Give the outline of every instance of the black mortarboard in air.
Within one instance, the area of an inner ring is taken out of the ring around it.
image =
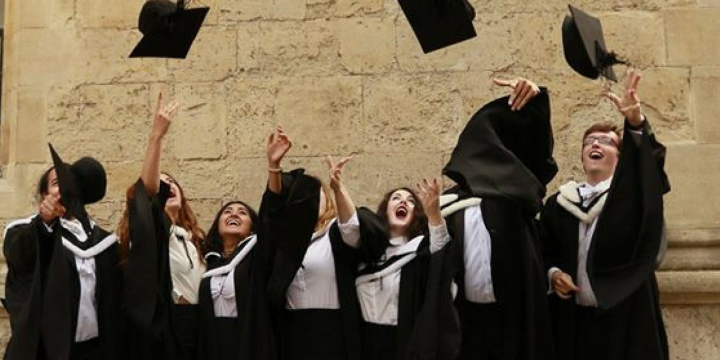
[[[178,0],[177,4],[166,0],[150,0],[144,4],[139,16],[138,27],[143,34],[143,38],[133,50],[129,57],[185,58],[202,24],[209,9],[208,7],[185,9],[184,0]]]
[[[570,5],[569,6],[571,15],[565,17],[562,26],[562,33],[564,54],[567,61],[571,68],[581,75],[592,79],[596,79],[601,75],[613,81],[618,81],[612,67],[613,65],[625,63],[617,59],[616,54],[607,50],[600,21],[596,18]]]
[[[398,0],[400,5],[421,45],[424,53],[428,53],[441,48],[475,37],[476,33],[472,23],[475,16],[475,10],[467,0]]]
[[[90,234],[91,227],[87,213],[84,206],[98,201],[102,199],[106,193],[107,181],[106,173],[103,166],[96,160],[90,157],[83,157],[71,165],[64,163],[50,143],[49,145],[51,154],[58,181],[58,185],[61,197],[60,201],[66,209],[66,217],[70,218],[74,217],[80,221],[85,231]]]

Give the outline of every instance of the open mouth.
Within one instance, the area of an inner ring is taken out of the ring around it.
[[[174,190],[172,189],[170,189],[168,198],[171,199],[171,198],[175,198],[176,196],[176,194]]]
[[[395,211],[395,215],[398,219],[403,220],[407,218],[408,214],[408,209],[404,206],[400,205]]]
[[[604,158],[604,154],[602,152],[593,150],[589,153],[589,157],[590,159],[599,160],[603,158]]]
[[[231,226],[239,226],[241,225],[241,221],[237,218],[231,218],[226,221],[226,225]]]

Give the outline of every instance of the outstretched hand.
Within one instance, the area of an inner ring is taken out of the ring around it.
[[[330,182],[330,187],[334,190],[338,190],[342,185],[342,181],[341,177],[343,168],[352,158],[351,156],[340,159],[336,164],[331,156],[326,156],[326,163],[328,166]]]
[[[628,75],[628,79],[626,85],[622,98],[611,92],[606,93],[606,97],[612,101],[618,110],[628,121],[632,126],[637,127],[641,126],[644,120],[641,107],[640,100],[637,94],[637,89],[642,75],[634,70],[631,70]]]
[[[171,123],[172,119],[177,112],[179,105],[178,101],[173,101],[167,105],[163,105],[163,95],[161,91],[159,94],[154,116],[152,128],[152,136],[158,139],[162,139],[167,133]]]
[[[538,85],[531,81],[521,77],[515,79],[509,80],[494,78],[493,83],[499,86],[509,87],[513,90],[509,98],[508,104],[511,108],[512,111],[519,111],[534,97],[540,93],[540,89]]]
[[[268,165],[272,168],[279,168],[282,159],[292,146],[292,142],[285,132],[282,126],[278,125],[274,132],[270,134],[267,141],[266,150]]]
[[[439,197],[440,189],[437,179],[433,178],[430,182],[428,179],[423,179],[422,183],[418,183],[416,186],[419,199],[422,204],[429,221],[430,225],[437,226],[442,223],[442,217],[439,204]]]

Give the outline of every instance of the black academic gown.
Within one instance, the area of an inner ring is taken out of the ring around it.
[[[473,116],[464,130],[443,173],[459,185],[452,191],[462,199],[472,197],[482,198],[481,207],[483,218],[491,238],[491,273],[496,303],[482,311],[481,319],[467,320],[471,306],[464,295],[464,209],[445,218],[453,239],[453,254],[445,257],[454,264],[445,265],[446,273],[454,278],[459,290],[456,303],[462,320],[462,344],[461,359],[554,359],[554,355],[547,304],[545,279],[540,252],[536,245],[537,233],[534,218],[545,192],[545,186],[558,171],[552,155],[553,146],[549,96],[544,89],[520,111],[510,111],[507,96],[488,103]],[[478,324],[492,324],[492,330],[478,328]]]
[[[124,265],[124,281],[126,285],[123,295],[125,306],[127,329],[127,342],[123,350],[124,357],[128,359],[147,359],[188,360],[195,356],[186,352],[176,331],[176,320],[173,315],[172,284],[167,243],[169,236],[169,223],[163,211],[169,194],[169,186],[162,182],[157,196],[149,197],[140,179],[134,185],[133,198],[128,201],[131,246],[128,258]]]
[[[118,355],[122,342],[121,275],[119,269],[119,251],[116,242],[94,257],[96,281],[96,306],[99,337],[88,341],[80,354],[78,345],[74,342],[80,296],[80,284],[74,254],[62,244],[60,223],[56,221],[51,234],[45,227],[40,216],[36,216],[28,222],[9,228],[4,241],[4,252],[8,265],[6,288],[6,307],[10,316],[12,333],[5,355],[5,359],[56,359],[60,360],[86,358],[95,359],[119,359]],[[83,244],[74,239],[71,234],[64,233],[66,238],[81,249],[86,249],[101,242],[112,234],[95,225],[87,240]]]
[[[427,291],[427,281],[430,264],[429,237],[427,233],[416,251],[417,257],[402,267],[401,272],[398,306],[398,313],[397,326],[384,326],[365,322],[363,329],[363,349],[364,359],[388,360],[393,359],[401,360],[410,358],[412,351],[408,350],[411,335],[414,331],[417,317],[423,305]],[[361,273],[370,273],[379,271],[393,262],[393,258],[389,259],[382,265],[373,265],[379,261],[389,245],[388,233],[386,225],[382,223],[378,216],[366,208],[359,208],[357,212],[360,225],[360,251],[363,263],[369,264]]]
[[[282,359],[293,359],[297,357],[290,352],[297,344],[288,343],[287,329],[294,329],[293,338],[311,336],[320,332],[333,331],[330,335],[335,343],[309,343],[301,345],[312,349],[327,346],[341,347],[344,359],[353,360],[361,359],[360,321],[361,317],[354,282],[359,259],[357,251],[344,243],[337,225],[333,225],[329,231],[335,267],[338,296],[340,305],[338,312],[339,320],[337,329],[321,329],[317,328],[297,329],[288,322],[286,306],[286,292],[301,265],[310,242],[317,220],[320,195],[320,184],[318,180],[303,174],[304,170],[300,169],[283,174],[282,194],[278,195],[271,193],[267,203],[267,211],[262,220],[268,230],[267,238],[275,249],[275,254],[268,283],[268,292],[269,300],[272,305]],[[327,360],[316,357],[317,360]],[[334,358],[329,360],[344,360]]]
[[[657,142],[646,120],[641,137],[631,133],[626,122],[623,147],[603,210],[598,219],[588,255],[587,272],[598,303],[598,309],[586,309],[578,307],[574,296],[566,301],[552,294],[550,302],[558,359],[668,360],[668,345],[658,298],[657,282],[654,274],[656,258],[660,247],[663,217],[663,196],[670,188],[664,169],[665,147]],[[576,279],[577,267],[579,220],[558,204],[557,193],[547,200],[540,223],[546,268],[557,267]]]
[[[200,320],[199,359],[232,360],[276,360],[278,356],[276,340],[267,295],[267,285],[268,273],[273,256],[271,246],[265,239],[262,223],[254,225],[257,231],[257,242],[252,249],[234,269],[234,282],[237,313],[237,318],[219,318],[215,316],[210,284],[211,278],[204,278],[201,283],[199,293]],[[226,265],[244,248],[242,244],[229,259],[208,258],[208,271]],[[261,204],[260,219],[264,215],[266,206]],[[271,195],[265,193],[264,199]]]

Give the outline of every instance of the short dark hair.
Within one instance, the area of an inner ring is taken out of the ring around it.
[[[618,138],[617,147],[618,145],[618,150],[622,150],[622,142],[623,142],[621,129],[615,124],[611,122],[599,122],[593,124],[586,129],[582,138],[583,142],[591,133],[598,132],[612,132],[616,134]]]
[[[44,196],[47,195],[49,190],[48,185],[48,180],[50,172],[54,169],[54,166],[52,166],[46,170],[40,178],[37,184],[37,188],[36,197],[37,195],[39,201],[41,201]]]
[[[408,226],[406,234],[407,239],[412,239],[418,236],[426,233],[427,223],[428,223],[426,214],[419,198],[414,191],[406,187],[401,187],[389,191],[384,196],[377,210],[377,214],[387,225],[388,221],[387,210],[390,198],[395,191],[403,190],[408,192],[415,198],[415,204],[413,212],[413,220]]]

